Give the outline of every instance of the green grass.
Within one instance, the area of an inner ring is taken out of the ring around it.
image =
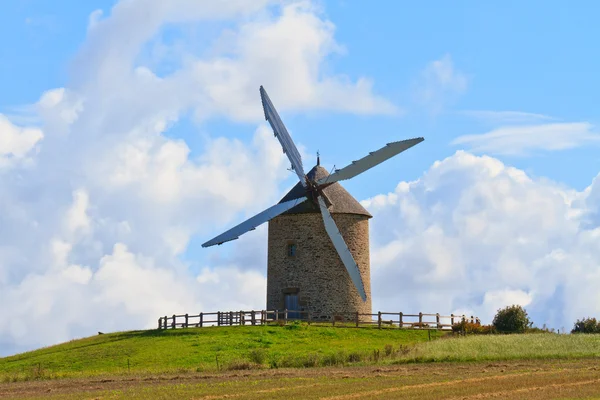
[[[99,335],[0,359],[0,382],[131,373],[187,373],[264,368],[311,367],[447,361],[508,360],[515,359],[564,359],[600,357],[600,335],[560,335],[549,333],[517,335],[492,335],[442,338],[446,333],[430,331],[387,329],[318,327],[303,325],[261,326],[195,328],[189,329],[136,331]]]
[[[561,335],[550,333],[538,333],[534,334],[504,335],[487,335],[459,337],[446,340],[440,340],[424,343],[418,346],[409,354],[401,360],[401,362],[422,361],[432,362],[437,361],[468,361],[491,360],[536,359],[556,359],[579,358],[600,357],[600,335],[580,334]]]
[[[0,359],[0,379],[31,379],[41,377],[61,377],[130,372],[159,372],[206,371],[221,369],[242,369],[253,368],[260,364],[266,367],[304,367],[334,365],[363,362],[370,358],[376,361],[415,344],[428,340],[428,331],[383,329],[360,329],[290,325],[292,326],[218,327],[166,330],[136,331],[99,335]],[[443,333],[431,332],[432,339],[439,337]]]

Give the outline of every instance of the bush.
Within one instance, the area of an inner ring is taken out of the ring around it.
[[[247,370],[254,369],[258,367],[257,365],[245,360],[233,360],[227,364],[226,369],[229,370]]]
[[[391,356],[394,350],[393,346],[390,344],[386,344],[384,348],[385,354],[387,357]]]
[[[301,321],[297,320],[295,320],[290,323],[290,324],[286,326],[286,329],[290,330],[294,330],[302,328],[301,327]]]
[[[344,365],[345,363],[346,357],[344,353],[340,351],[341,352],[327,354],[322,358],[322,362],[324,366],[333,366]]]
[[[250,351],[248,357],[250,361],[256,364],[264,364],[267,358],[267,355],[265,350],[261,348],[257,348],[259,349],[254,349]]]
[[[594,318],[583,318],[585,319],[579,320],[574,324],[574,328],[572,329],[571,333],[600,333],[600,321],[598,321]]]
[[[464,320],[463,321],[456,323],[452,326],[452,330],[454,333],[475,334],[492,334],[496,333],[495,327],[491,325],[482,325],[479,323],[472,323],[468,321]]]
[[[362,354],[358,352],[354,351],[356,352],[352,352],[347,355],[347,362],[350,363],[356,363],[361,361],[362,359]]]
[[[501,333],[522,333],[531,328],[533,324],[530,320],[528,315],[525,309],[518,305],[512,305],[498,311],[493,320],[493,325],[496,330]]]

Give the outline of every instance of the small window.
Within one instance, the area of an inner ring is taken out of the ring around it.
[[[290,257],[294,257],[296,256],[297,246],[295,243],[291,243],[287,245],[287,255]]]

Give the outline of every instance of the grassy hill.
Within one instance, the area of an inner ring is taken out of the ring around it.
[[[285,326],[250,326],[218,327],[166,330],[133,331],[99,335],[0,359],[0,377],[28,376],[42,373],[50,377],[82,376],[107,373],[111,374],[125,372],[171,372],[185,370],[203,371],[222,369],[239,369],[250,368],[255,364],[262,364],[266,367],[308,367],[322,365],[338,365],[348,362],[364,361],[366,357],[384,357],[387,348],[388,353],[429,340],[427,331],[360,329],[289,325]],[[431,339],[437,338],[443,333],[431,332]]]
[[[189,372],[262,368],[304,367],[354,365],[380,363],[399,363],[445,361],[471,361],[482,360],[582,358],[600,357],[600,335],[559,335],[547,333],[537,334],[478,336],[440,339],[445,333],[431,331],[431,342],[428,331],[388,329],[359,329],[293,325],[289,326],[258,326],[197,328],[161,331],[156,330],[127,332],[99,335],[0,359],[0,381],[25,380],[38,378],[83,377],[101,374]]]

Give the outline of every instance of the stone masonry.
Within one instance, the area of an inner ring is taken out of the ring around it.
[[[336,313],[371,313],[370,257],[369,252],[369,215],[342,213],[332,214],[335,221],[343,237],[359,267],[368,300],[363,301],[353,283],[331,241],[325,230],[321,213],[282,214],[269,222],[268,231],[267,310],[284,310],[284,297],[286,293],[297,293],[301,311],[310,311],[314,318],[326,318]],[[288,247],[291,243],[296,245],[296,255],[288,256]],[[360,319],[370,319],[368,316]]]

